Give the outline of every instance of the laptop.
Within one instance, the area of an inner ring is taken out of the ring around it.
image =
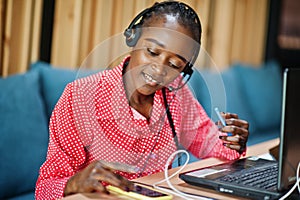
[[[216,165],[182,173],[178,176],[187,183],[195,186],[199,186],[216,190],[220,192],[227,193],[238,196],[246,197],[252,199],[262,199],[266,200],[271,199],[277,199],[286,193],[291,186],[295,184],[297,167],[300,160],[300,150],[299,146],[300,142],[300,84],[300,69],[290,68],[284,70],[283,77],[283,96],[282,107],[281,128],[278,160],[270,160],[257,157],[249,157]]]

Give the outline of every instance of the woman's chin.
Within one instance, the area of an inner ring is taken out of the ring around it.
[[[145,85],[137,89],[137,92],[141,94],[146,96],[151,95],[152,95],[158,90],[162,88],[162,86],[158,85],[153,86],[148,84]]]

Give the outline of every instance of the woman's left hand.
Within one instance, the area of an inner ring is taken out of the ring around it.
[[[239,153],[243,153],[245,151],[249,133],[248,128],[249,130],[249,124],[246,120],[239,119],[237,114],[229,113],[222,113],[222,115],[225,119],[226,125],[219,130],[228,134],[224,136],[220,136],[220,139],[224,140],[224,146],[235,150],[239,152]]]

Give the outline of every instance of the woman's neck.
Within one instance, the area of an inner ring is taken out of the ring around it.
[[[154,94],[152,95],[148,95],[146,96],[142,95],[135,91],[132,94],[129,98],[127,97],[129,100],[129,105],[132,107],[148,119],[150,119],[152,109],[153,105]]]
[[[148,119],[150,119],[153,103],[154,98],[154,94],[148,95],[144,95],[138,92],[138,91],[134,86],[133,80],[131,76],[130,78],[130,75],[125,75],[128,69],[128,63],[126,63],[125,65],[124,63],[123,74],[123,80],[125,92],[130,106],[132,107],[137,111]]]

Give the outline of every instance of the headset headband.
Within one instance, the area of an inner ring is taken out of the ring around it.
[[[147,8],[141,12],[136,16],[125,30],[124,33],[125,38],[126,36],[126,42],[127,46],[132,47],[134,47],[139,39],[141,34],[141,30],[137,27],[140,25],[140,21],[143,20],[144,16],[148,13],[152,12],[155,8],[162,5],[177,4],[183,5],[185,7],[189,10],[195,15],[196,23],[198,23],[200,28],[199,33],[199,37],[202,37],[201,36],[201,23],[199,18],[195,10],[186,4],[181,2],[175,1],[165,1],[167,2],[162,2],[154,4],[152,7]],[[196,60],[198,54],[200,50],[200,46],[199,48],[197,48],[190,62],[189,61],[182,72],[186,75],[192,75],[193,71],[192,66],[193,68],[193,64]],[[199,39],[200,42],[200,38]]]

